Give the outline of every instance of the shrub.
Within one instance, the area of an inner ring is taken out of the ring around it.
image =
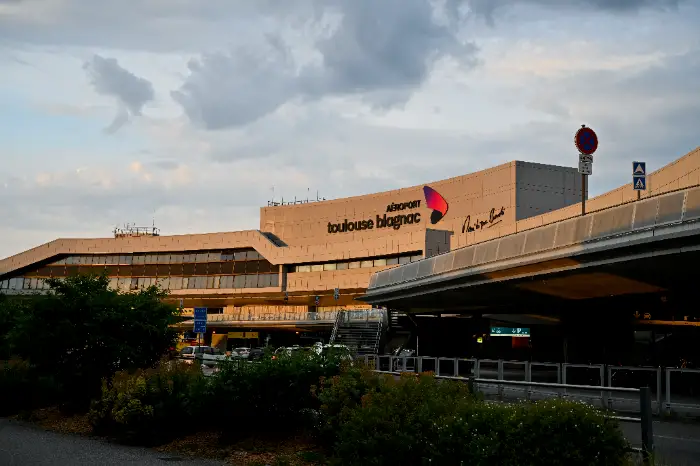
[[[93,402],[89,414],[89,419],[94,429],[98,433],[116,436],[125,440],[137,440],[141,443],[157,443],[168,439],[177,434],[182,425],[191,426],[190,420],[196,419],[200,412],[198,404],[206,394],[206,381],[199,367],[175,361],[163,361],[157,367],[145,370],[138,370],[131,373],[124,371],[115,374],[111,381],[103,380],[101,397]]]
[[[312,395],[311,389],[323,377],[328,378],[340,373],[341,361],[334,357],[324,357],[306,354],[289,356],[279,356],[273,360],[269,354],[259,362],[252,364],[240,364],[236,361],[220,363],[220,371],[209,381],[207,402],[210,406],[209,411],[218,413],[212,421],[220,421],[218,427],[230,431],[241,429],[247,432],[289,432],[297,429],[307,421],[310,410],[317,409],[320,402]]]
[[[406,377],[396,380],[365,372],[360,379],[351,371],[322,385],[318,397],[325,402],[322,407],[325,423],[338,423],[335,449],[339,463],[349,465],[420,465],[429,463],[444,465],[591,465],[619,465],[624,461],[627,445],[615,422],[609,420],[596,410],[583,404],[560,401],[550,401],[527,405],[507,405],[484,402],[471,395],[463,383],[445,381],[439,382],[430,376]],[[349,397],[342,393],[346,389],[353,394]],[[357,395],[361,392],[361,402],[357,404]]]
[[[60,393],[60,388],[52,377],[38,375],[34,367],[24,360],[14,359],[7,361],[0,361],[0,398],[5,401],[0,404],[0,416],[12,415],[27,410],[44,407],[55,401]]]

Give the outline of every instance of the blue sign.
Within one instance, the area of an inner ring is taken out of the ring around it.
[[[575,144],[580,153],[587,155],[591,155],[597,150],[598,146],[598,141],[597,134],[590,128],[584,126],[578,130],[575,136]]]
[[[206,333],[206,321],[199,320],[195,320],[194,323],[194,333]]]
[[[633,176],[646,176],[646,163],[644,162],[635,162],[637,161],[633,162]]]
[[[207,318],[207,308],[205,307],[198,307],[194,308],[194,319],[195,321],[200,320],[202,320],[206,322]]]
[[[644,176],[633,176],[633,189],[637,191],[641,191],[646,190],[646,177]]]
[[[530,328],[515,328],[495,327],[491,327],[490,336],[496,336],[519,337],[530,337]]]
[[[194,333],[206,333],[207,315],[207,307],[195,307],[194,310]]]

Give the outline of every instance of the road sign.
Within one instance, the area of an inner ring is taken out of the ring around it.
[[[195,307],[194,310],[194,319],[195,321],[200,320],[206,321],[207,319],[207,308],[205,307]]]
[[[337,300],[338,300],[340,295],[339,290],[339,288],[334,288],[334,299]]]
[[[320,303],[320,298],[319,296],[315,296],[315,304],[317,307]]]
[[[593,157],[590,155],[580,154],[579,159],[579,166],[578,170],[580,174],[585,175],[592,175]]]
[[[633,162],[633,176],[646,176],[646,163],[644,162],[635,162],[637,161]]]
[[[646,189],[646,177],[644,176],[633,176],[633,186],[634,190],[639,191],[647,190]]]
[[[575,144],[580,153],[587,155],[591,155],[597,151],[598,145],[598,139],[596,134],[591,128],[585,127],[585,125],[576,132],[575,137]]]
[[[194,307],[194,333],[206,333],[207,315],[207,307]]]
[[[194,324],[194,333],[206,333],[206,321],[195,321]]]
[[[530,328],[515,328],[495,327],[491,328],[490,336],[516,337],[530,337]]]

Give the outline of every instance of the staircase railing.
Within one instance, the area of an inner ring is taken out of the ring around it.
[[[343,320],[344,314],[343,316],[344,311],[342,310],[338,310],[335,319],[332,331],[330,338],[329,343],[332,344],[335,342],[340,324]]]

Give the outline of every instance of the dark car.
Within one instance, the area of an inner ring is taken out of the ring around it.
[[[250,351],[247,358],[249,361],[258,361],[262,359],[265,353],[264,349],[260,348],[254,348],[250,350]]]

